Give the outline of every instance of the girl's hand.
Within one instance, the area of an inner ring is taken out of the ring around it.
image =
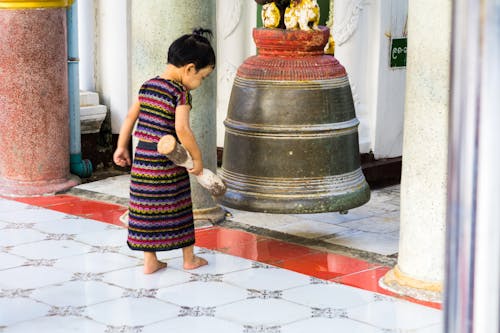
[[[118,147],[114,153],[113,156],[113,160],[116,165],[123,167],[130,166],[131,164],[131,160],[130,155],[128,149]]]
[[[194,174],[195,176],[199,176],[202,174],[203,168],[203,162],[200,160],[193,160],[193,168],[189,169],[187,169],[188,172]]]

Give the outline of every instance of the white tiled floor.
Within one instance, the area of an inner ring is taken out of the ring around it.
[[[181,250],[162,253],[159,257],[167,260],[169,268],[151,275],[142,274],[141,253],[130,251],[125,244],[126,230],[112,225],[15,202],[0,198],[0,333],[62,332],[116,333],[183,332],[273,333],[310,332],[407,332],[420,333],[441,332],[441,311],[399,299],[311,277],[265,264],[197,247],[197,252],[209,261],[209,265],[193,271],[182,270]],[[328,232],[338,233],[336,229],[351,220],[342,215],[340,223],[321,222],[332,228]],[[396,229],[391,221],[381,221],[389,226],[380,233]],[[365,222],[359,218],[356,227],[362,232]],[[249,222],[247,213],[241,212],[242,220]]]
[[[122,198],[129,198],[130,175],[122,175],[120,176],[110,177],[99,181],[83,184],[76,186],[77,189],[87,190],[100,193],[114,196]]]

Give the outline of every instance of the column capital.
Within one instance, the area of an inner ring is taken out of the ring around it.
[[[74,0],[41,0],[37,1],[21,0],[0,0],[0,9],[12,9],[16,10],[27,9],[53,8],[57,8],[68,7],[73,4]]]

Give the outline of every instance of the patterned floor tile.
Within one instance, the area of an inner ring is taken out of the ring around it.
[[[18,223],[32,223],[48,221],[55,220],[59,220],[66,215],[52,210],[37,207],[35,206],[23,205],[16,209],[6,209],[0,211],[0,221]],[[12,201],[7,201],[10,202],[16,207],[16,202]]]
[[[272,229],[276,227],[282,227],[294,223],[301,221],[304,218],[291,214],[273,214],[257,212],[251,212],[239,210],[232,208],[222,207],[226,210],[232,214],[227,220],[232,223],[232,221],[267,229]]]
[[[252,298],[222,306],[217,307],[216,317],[243,325],[245,329],[244,332],[267,332],[272,328],[279,328],[284,325],[311,317],[311,308],[281,299],[271,298]]]
[[[118,327],[127,326],[143,326],[163,320],[176,317],[180,310],[180,307],[169,304],[154,297],[154,294],[148,293],[144,290],[139,290],[139,293],[130,293],[119,299],[92,305],[85,309],[85,315],[97,322],[102,323],[108,326]]]
[[[72,277],[71,273],[62,271],[56,268],[50,267],[51,263],[46,264],[46,260],[35,263],[37,266],[24,266],[0,271],[0,280],[1,285],[5,285],[7,289],[32,289],[64,282],[70,281]]]
[[[0,270],[2,270],[17,267],[23,265],[26,261],[26,259],[21,257],[4,252],[0,252]],[[0,287],[2,285],[0,280]]]
[[[46,315],[50,309],[50,306],[33,300],[26,297],[4,297],[5,292],[0,291],[0,308],[0,326],[9,326],[23,321],[32,320]]]
[[[202,332],[233,333],[242,333],[244,328],[240,325],[214,317],[213,311],[201,311],[194,309],[186,309],[179,317],[150,325],[145,326],[141,331],[141,333],[173,332]]]
[[[363,290],[345,286],[340,284],[332,283],[318,283],[290,289],[283,291],[283,297],[284,299],[316,309],[322,309],[323,311],[332,310],[343,310],[356,307],[374,302],[375,298],[373,293]]]
[[[282,227],[275,227],[274,230],[282,232],[286,232],[288,234],[308,239],[312,239],[321,237],[325,237],[325,235],[329,235],[341,232],[348,230],[341,224],[332,224],[309,220],[302,220],[295,223],[292,223]]]
[[[375,302],[365,304],[353,309],[349,309],[349,318],[368,323],[382,329],[408,331],[422,329],[431,326],[438,325],[441,321],[441,311],[427,307],[423,307],[417,304],[384,296],[379,296]]]
[[[74,239],[77,241],[93,246],[99,246],[122,247],[126,246],[127,233],[126,229],[113,226],[109,225],[105,229],[98,231],[85,233],[81,234],[77,234]],[[109,232],[112,230],[114,232]]]
[[[30,208],[30,205],[20,202],[12,200],[12,198],[5,198],[0,196],[0,212],[5,213],[2,215],[10,215],[11,212],[17,212],[21,210]],[[0,220],[2,220],[1,216]]]
[[[377,233],[391,233],[399,230],[399,226],[400,222],[399,212],[392,212],[382,215],[384,216],[375,216],[368,218],[349,221],[340,224],[338,225],[346,228],[363,231]]]
[[[34,290],[30,296],[33,299],[35,299],[52,306],[62,307],[67,306],[80,307],[99,303],[113,299],[120,298],[123,293],[123,289],[98,281],[86,281],[76,280]]]
[[[23,223],[15,224],[12,223],[3,229],[0,229],[0,246],[13,246],[32,243],[33,242],[37,242],[46,239],[47,234],[36,230],[30,230],[28,225]],[[21,230],[23,229],[29,229],[27,230]]]
[[[368,252],[384,255],[393,255],[399,252],[399,244],[398,233],[383,233],[369,232],[353,229],[349,229],[345,232],[339,233],[324,239],[326,242],[354,249],[359,249]]]
[[[224,274],[226,273],[244,270],[252,267],[252,263],[237,257],[221,253],[204,253],[199,255],[208,261],[208,265],[196,269],[196,274]],[[183,270],[183,258],[175,258],[168,261],[169,266],[179,270]]]
[[[57,268],[74,274],[79,273],[106,273],[122,269],[126,267],[136,267],[141,265],[140,261],[134,258],[128,257],[119,253],[108,252],[103,248],[89,248],[88,253],[80,255],[62,258],[57,261],[53,266]]]
[[[247,298],[247,292],[245,289],[233,286],[222,282],[223,276],[205,275],[203,280],[196,280],[178,285],[159,289],[156,297],[167,302],[178,305],[182,307],[194,307],[199,306],[205,308],[216,307],[221,305],[228,304]]]
[[[108,332],[105,325],[99,323],[86,318],[73,316],[60,316],[50,315],[14,325],[8,327],[1,333],[16,333],[39,332],[61,333],[76,332]]]
[[[96,223],[94,221],[77,216],[60,213],[58,213],[57,218],[53,218],[49,220],[42,221],[38,219],[33,228],[50,234],[65,234],[78,235],[86,233],[90,233],[108,230],[108,225],[101,223]],[[45,210],[39,213],[41,214],[45,214]]]
[[[285,326],[281,328],[280,333],[302,333],[306,332],[323,333],[341,332],[358,333],[387,333],[387,331],[347,318],[341,316],[329,318],[325,317],[315,317],[293,323]]]
[[[70,257],[90,252],[91,248],[90,246],[73,241],[74,235],[64,234],[57,234],[55,235],[49,235],[50,238],[42,241],[19,245],[15,246],[10,252],[10,253],[24,257],[28,259],[58,259],[66,257]]]
[[[157,274],[144,275],[142,265],[136,267],[118,270],[108,273],[102,274],[102,280],[109,283],[123,288],[132,289],[136,288],[143,289],[158,289],[181,284],[191,281],[192,274],[190,273],[174,269],[168,267]]]
[[[85,190],[114,196],[122,198],[129,198],[129,193],[130,175],[122,175],[120,176],[110,177],[100,181],[96,182],[88,183],[79,185],[74,188],[78,189]]]
[[[299,274],[272,266],[255,262],[252,268],[242,271],[230,273],[224,275],[224,281],[231,284],[247,289],[262,290],[282,290],[309,284],[311,280],[309,276]]]
[[[438,325],[433,325],[415,330],[413,331],[416,333],[440,333],[444,332],[443,327],[441,324],[436,324]]]

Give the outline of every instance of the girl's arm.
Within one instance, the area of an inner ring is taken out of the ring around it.
[[[196,175],[201,175],[203,168],[202,155],[198,145],[195,138],[194,134],[191,129],[189,121],[189,113],[191,109],[191,105],[180,105],[176,108],[175,125],[175,129],[178,137],[181,143],[190,154],[193,160],[194,167],[187,171]]]
[[[118,165],[123,167],[131,165],[131,159],[128,147],[133,128],[138,118],[140,109],[140,104],[138,99],[129,109],[129,110],[120,130],[117,144],[117,148],[114,153],[113,157],[113,161]]]

